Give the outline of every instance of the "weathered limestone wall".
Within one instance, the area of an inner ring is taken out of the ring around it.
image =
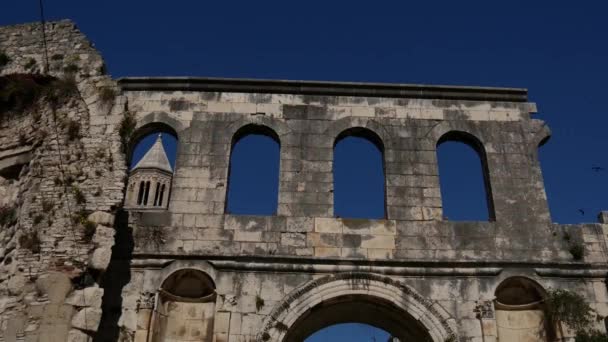
[[[116,127],[122,117],[122,100],[115,97],[116,83],[104,73],[102,59],[82,33],[69,20],[46,24],[50,65],[49,74],[58,78],[72,80],[64,83],[76,90],[54,101],[44,97],[25,111],[3,113],[0,125],[0,175],[0,194],[7,194],[0,199],[3,213],[14,211],[16,218],[0,226],[0,341],[90,341],[100,322],[103,290],[98,283],[100,276],[108,266],[114,241],[114,211],[122,202],[126,168]],[[0,51],[8,56],[9,63],[0,69],[0,76],[18,73],[37,74],[43,71],[44,62],[39,23],[0,27]]]
[[[570,260],[571,256],[550,220],[537,153],[538,145],[549,133],[543,122],[529,117],[534,104],[498,102],[297,95],[170,91],[128,91],[129,109],[136,113],[140,127],[153,122],[167,124],[175,129],[179,136],[178,156],[169,209],[163,224],[170,222],[171,237],[159,252],[166,253],[273,254],[303,256],[397,259],[468,260]],[[333,145],[338,134],[351,127],[366,127],[379,135],[385,148],[387,207],[387,220],[372,221],[333,218],[333,184],[332,173]],[[276,131],[280,138],[281,150],[280,187],[278,214],[271,217],[253,217],[224,215],[230,146],[234,132],[248,124],[266,125]],[[466,131],[479,139],[485,147],[496,222],[452,222],[443,219],[436,154],[436,145],[440,137],[448,131]],[[591,245],[603,240],[596,225],[584,231]],[[603,251],[596,246],[588,251],[589,260],[604,260]]]
[[[127,331],[139,331],[135,338],[144,338],[146,314],[155,304],[144,299],[153,295],[172,271],[193,267],[211,275],[216,283],[215,341],[281,340],[298,316],[277,313],[284,307],[297,311],[297,302],[305,302],[309,309],[324,286],[333,294],[361,293],[361,289],[352,280],[318,281],[340,275],[363,273],[364,282],[373,282],[362,291],[374,297],[387,290],[367,278],[379,273],[389,277],[380,283],[394,281],[421,297],[420,314],[444,320],[434,328],[430,320],[427,326],[435,340],[442,341],[452,335],[464,341],[494,341],[498,337],[493,301],[497,286],[510,276],[524,276],[537,282],[542,288],[567,288],[583,294],[600,315],[608,314],[606,289],[604,285],[606,254],[605,224],[557,225],[551,222],[537,153],[538,145],[551,134],[543,122],[529,117],[536,109],[534,103],[488,100],[387,98],[371,96],[314,95],[184,89],[198,84],[196,80],[162,79],[125,79],[120,82],[140,128],[163,124],[177,132],[179,142],[169,210],[153,212],[129,211],[133,241],[130,280],[122,290],[122,313],[118,326]],[[342,131],[354,127],[368,128],[382,139],[386,172],[387,216],[384,220],[333,218],[333,183],[332,166],[334,141]],[[278,214],[274,216],[240,216],[224,213],[231,143],[235,132],[249,124],[267,126],[276,132],[280,140],[280,178]],[[452,222],[443,217],[435,146],[443,134],[452,131],[468,132],[479,139],[485,149],[495,221],[487,222]],[[569,248],[579,244],[584,248],[584,261],[575,260]],[[436,306],[446,315],[432,313]],[[308,299],[303,288],[313,289]]]

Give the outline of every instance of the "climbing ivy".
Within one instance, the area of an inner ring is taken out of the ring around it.
[[[597,330],[594,330],[590,331],[584,331],[578,332],[575,338],[575,342],[608,342],[608,335]]]
[[[129,111],[125,111],[122,119],[119,126],[119,133],[121,140],[121,142],[123,153],[127,153],[128,147],[129,142],[134,131],[136,126],[136,122],[135,115]]]
[[[608,337],[604,334],[596,330],[591,327],[594,320],[597,316],[595,312],[588,304],[583,296],[574,292],[563,289],[551,289],[548,292],[545,302],[548,317],[553,324],[559,326],[561,335],[563,335],[561,324],[565,324],[576,332],[575,342],[608,342]]]

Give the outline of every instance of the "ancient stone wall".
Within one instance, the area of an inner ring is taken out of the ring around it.
[[[140,313],[154,308],[153,301],[142,311],[141,303],[157,292],[170,272],[185,268],[199,269],[214,278],[218,295],[214,328],[216,341],[287,340],[304,336],[312,328],[336,323],[349,312],[366,309],[367,296],[359,304],[358,295],[370,296],[375,305],[384,300],[395,303],[408,296],[385,284],[392,282],[419,302],[407,310],[429,331],[431,340],[496,341],[498,331],[493,302],[498,285],[511,277],[527,277],[545,289],[564,288],[583,294],[601,316],[608,314],[604,278],[606,274],[606,224],[556,225],[550,219],[537,150],[551,133],[542,121],[530,117],[537,108],[525,99],[525,91],[470,88],[402,88],[391,95],[380,85],[322,84],[299,82],[202,79],[130,78],[119,81],[140,129],[146,131],[151,127],[176,132],[179,142],[169,207],[167,211],[130,211],[128,215],[133,231],[129,280],[122,289],[122,315],[117,324],[140,339],[148,335],[146,321],[155,319]],[[379,220],[334,218],[332,161],[334,141],[350,128],[366,128],[380,137],[384,150],[387,218]],[[231,145],[237,131],[263,126],[275,131],[280,141],[279,199],[276,216],[233,215],[225,212]],[[443,216],[436,153],[437,142],[448,132],[468,133],[480,141],[486,159],[492,212],[490,222],[453,222]],[[322,307],[346,297],[353,299],[347,306],[316,313],[324,322],[307,321],[307,310],[318,305]],[[584,260],[577,260],[571,251],[573,245],[584,247]],[[381,326],[371,314],[363,314],[362,322]],[[422,340],[422,335],[411,334],[412,340]]]
[[[34,93],[32,102],[23,107],[2,110],[0,122],[0,202],[2,215],[15,217],[3,221],[0,228],[0,341],[88,341],[97,329],[101,316],[102,289],[98,283],[109,262],[114,241],[114,211],[121,205],[126,169],[116,128],[122,117],[122,104],[114,81],[104,74],[103,60],[82,33],[69,20],[46,24],[46,34],[50,67],[47,73],[57,81],[41,87],[32,84],[28,75],[39,75],[45,72],[42,44],[41,25],[33,24],[0,27],[0,52],[8,57],[8,63],[0,68],[3,83],[2,100]]]

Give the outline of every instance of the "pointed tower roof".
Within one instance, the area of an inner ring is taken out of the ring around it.
[[[162,134],[159,133],[157,138],[155,142],[152,147],[148,150],[138,163],[133,167],[132,171],[139,169],[144,169],[153,168],[158,169],[172,173],[173,170],[167,156],[166,152],[162,143]]]

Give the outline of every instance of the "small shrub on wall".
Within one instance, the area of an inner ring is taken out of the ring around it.
[[[565,324],[576,332],[575,342],[608,342],[608,338],[605,334],[593,329],[592,324],[597,315],[587,302],[584,297],[577,293],[568,290],[560,289],[549,290],[545,301],[548,317],[553,324],[559,327],[561,336],[564,335],[562,324]]]

